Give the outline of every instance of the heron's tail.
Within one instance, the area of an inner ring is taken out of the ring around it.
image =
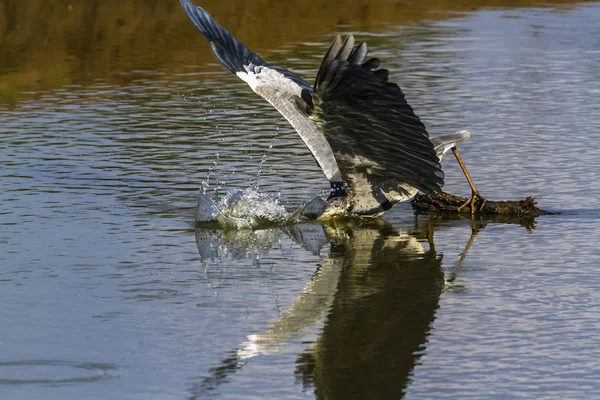
[[[260,57],[251,51],[242,43],[237,40],[226,30],[208,13],[200,7],[195,5],[189,0],[179,0],[186,14],[195,26],[205,37],[211,44],[215,56],[219,61],[222,64],[233,73],[240,72],[247,72],[243,65],[264,65],[265,63]]]
[[[451,148],[459,144],[466,142],[471,136],[469,131],[465,130],[461,130],[453,134],[439,136],[430,139],[433,145],[438,157],[441,161],[444,154],[448,152]]]

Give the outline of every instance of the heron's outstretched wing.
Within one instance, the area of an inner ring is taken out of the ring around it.
[[[211,44],[214,55],[225,67],[249,84],[252,89],[277,109],[291,124],[303,140],[330,181],[341,181],[342,177],[330,146],[326,139],[311,119],[297,108],[295,98],[300,97],[303,90],[309,93],[313,92],[311,86],[304,80],[285,68],[268,63],[263,60],[235,38],[215,21],[205,10],[192,4],[190,0],[180,0],[185,12],[196,27],[206,38]]]
[[[353,193],[365,196],[371,190],[371,196],[381,204],[387,199],[393,203],[410,193],[411,186],[426,193],[441,190],[444,176],[439,160],[424,125],[413,111],[398,85],[388,81],[388,71],[379,67],[379,59],[371,59],[365,62],[367,47],[365,43],[354,46],[354,38],[350,35],[343,41],[338,35],[325,57],[318,73],[312,95],[306,90],[301,97],[305,111],[317,124],[332,147],[343,176]]]

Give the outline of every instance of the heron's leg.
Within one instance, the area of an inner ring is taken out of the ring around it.
[[[465,166],[459,153],[457,148],[454,145],[451,149],[457,160],[467,180],[472,191],[472,196],[465,202],[456,210],[460,212],[466,205],[470,204],[471,212],[473,214],[476,208],[475,206],[477,199],[481,199],[481,205],[478,211],[482,211],[487,201],[487,200],[480,195],[473,182]]]

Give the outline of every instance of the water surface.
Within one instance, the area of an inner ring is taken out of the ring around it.
[[[473,138],[460,149],[479,189],[489,199],[517,199],[537,193],[540,207],[561,214],[537,218],[535,224],[468,220],[415,214],[408,205],[397,206],[381,220],[310,224],[248,232],[198,230],[193,227],[195,200],[201,186],[216,196],[254,184],[292,208],[329,186],[295,132],[239,80],[215,64],[202,37],[181,17],[157,36],[184,45],[169,47],[169,57],[134,51],[115,40],[98,52],[60,51],[49,44],[51,58],[36,46],[11,47],[17,31],[7,23],[0,53],[21,49],[2,69],[2,88],[11,88],[0,110],[0,303],[0,398],[132,398],[325,398],[544,398],[600,398],[599,288],[600,234],[599,123],[600,4],[571,3],[547,7],[454,9],[425,9],[404,20],[390,15],[383,24],[349,15],[346,19],[324,16],[321,29],[288,36],[272,34],[263,48],[255,36],[246,41],[269,59],[302,74],[311,82],[326,46],[336,32],[352,32],[369,43],[373,55],[381,59],[433,136],[469,128]],[[215,5],[214,13],[241,38],[260,22],[255,11],[247,23]],[[447,192],[467,195],[468,187],[453,159],[444,161]],[[84,62],[81,53],[93,60],[119,51],[121,63]],[[147,14],[148,24],[158,24],[162,13]],[[49,72],[41,78],[32,73],[32,65]],[[59,60],[54,70],[38,60]],[[9,0],[3,10],[20,10]],[[180,15],[176,4],[167,15]],[[132,30],[129,16],[121,26]]]

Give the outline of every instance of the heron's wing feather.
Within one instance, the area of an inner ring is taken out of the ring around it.
[[[225,67],[249,84],[252,89],[277,109],[291,124],[303,140],[330,181],[342,181],[341,174],[330,146],[326,139],[313,121],[308,118],[305,110],[299,109],[297,105],[302,104],[302,90],[310,94],[304,98],[309,98],[313,88],[304,80],[292,72],[282,67],[267,63],[254,53],[222,27],[206,11],[187,0],[180,0],[185,12],[196,27],[206,38],[210,42],[215,56]]]
[[[245,72],[249,66],[267,66],[272,69],[276,70],[302,87],[310,88],[310,85],[304,80],[292,72],[282,67],[270,64],[261,59],[258,55],[249,50],[246,46],[235,38],[216,21],[210,14],[200,7],[195,5],[189,0],[179,0],[186,14],[195,26],[205,37],[211,44],[215,56],[219,61],[222,64],[233,73]]]
[[[366,45],[361,44],[348,51],[346,44],[354,44],[351,36],[341,44],[339,37],[335,39],[322,64],[316,80],[308,112],[324,134],[333,150],[343,176],[355,194],[364,191],[365,187],[357,188],[361,180],[361,185],[386,192],[404,192],[403,187],[414,187],[426,193],[441,190],[444,176],[437,156],[424,125],[413,111],[398,85],[388,81],[388,70],[378,69],[379,59],[364,60],[367,53]]]

